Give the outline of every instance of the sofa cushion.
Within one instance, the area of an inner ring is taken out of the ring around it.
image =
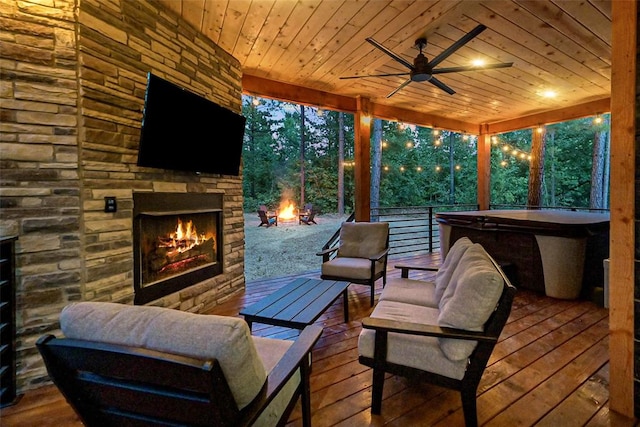
[[[445,290],[439,305],[440,309],[438,320],[438,325],[473,331],[482,331],[485,323],[494,310],[503,291],[504,283],[501,275],[491,261],[489,256],[480,244],[474,244],[471,248],[467,249],[458,264],[449,285]],[[462,360],[468,358],[478,342],[452,339],[440,339],[440,344],[445,354],[452,360]]]
[[[341,224],[339,242],[338,257],[367,258],[380,253],[385,249],[389,232],[389,224],[385,222],[345,222]]]
[[[71,338],[144,348],[204,359],[214,358],[218,360],[239,409],[243,408],[258,394],[266,380],[267,371],[259,356],[248,326],[243,319],[223,316],[195,314],[172,309],[149,306],[134,306],[116,303],[96,302],[80,302],[70,304],[63,309],[60,316],[61,330],[66,337]]]
[[[435,300],[440,301],[445,290],[451,279],[453,273],[460,260],[468,248],[472,247],[473,243],[468,237],[460,237],[453,245],[448,252],[444,260],[436,273],[435,284]]]
[[[379,298],[379,301],[393,301],[402,302],[429,307],[438,308],[438,301],[435,296],[435,283],[431,281],[421,280],[416,280],[405,278],[394,278],[388,280]]]
[[[388,346],[387,361],[397,364],[440,374],[449,377],[460,379],[464,376],[466,365],[466,360],[458,361],[447,358],[439,345],[438,337],[415,336],[395,333],[388,333]],[[415,305],[393,301],[379,301],[370,316],[376,318],[386,319],[398,321],[437,325],[438,312],[436,308]],[[375,331],[363,328],[359,336],[358,349],[359,355],[373,358],[375,343]]]

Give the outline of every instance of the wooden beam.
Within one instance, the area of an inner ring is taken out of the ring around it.
[[[474,123],[470,123],[457,120],[444,118],[436,115],[426,114],[411,110],[380,104],[372,103],[372,111],[373,117],[390,121],[395,121],[413,124],[425,127],[444,129],[456,132],[465,133],[476,135],[478,132],[478,125]]]
[[[370,204],[371,196],[370,187],[371,183],[370,162],[370,145],[372,118],[370,110],[371,105],[368,98],[357,97],[357,108],[354,119],[355,137],[354,157],[355,163],[355,221],[370,221]]]
[[[477,201],[480,210],[485,210],[490,209],[490,194],[491,180],[490,182],[491,170],[490,164],[491,156],[491,136],[487,133],[481,132],[477,140]]]
[[[637,70],[637,3],[629,1],[613,1],[612,6],[612,68],[611,91],[611,143],[610,238],[610,266],[609,277],[610,333],[609,337],[610,355],[610,409],[630,418],[634,417],[634,264],[636,215],[634,207],[637,202],[635,193],[636,171],[635,157],[637,148],[635,144],[636,124],[635,114],[639,107],[636,98]]]
[[[257,96],[307,105],[320,107],[326,109],[355,113],[357,106],[356,98],[347,97],[307,88],[275,81],[245,74],[242,78],[242,91],[247,95]]]
[[[610,98],[606,98],[578,105],[521,117],[494,123],[487,124],[487,131],[491,134],[496,134],[534,127],[571,120],[598,114],[602,114],[610,112]]]

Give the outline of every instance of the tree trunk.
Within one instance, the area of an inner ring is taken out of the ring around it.
[[[609,197],[610,163],[610,145],[611,141],[610,122],[610,118],[608,115],[604,117],[606,133],[605,143],[605,147],[603,181],[603,208],[608,209],[610,205],[609,201]]]
[[[343,215],[344,213],[344,113],[339,111],[338,118],[338,214]]]
[[[529,208],[534,209],[541,207],[542,186],[542,182],[544,174],[544,163],[546,127],[541,127],[541,133],[536,128],[532,134],[531,158],[529,171],[528,194],[528,200],[527,204]]]
[[[300,146],[300,206],[304,206],[305,202],[305,112],[304,105],[301,105],[300,108],[301,114],[300,135],[301,139]]]
[[[600,128],[594,133],[593,150],[591,176],[590,203],[590,209],[599,209],[604,207],[604,193],[603,189],[604,183],[605,158],[606,142],[606,133]]]
[[[381,177],[382,164],[381,160],[382,154],[382,121],[379,119],[375,119],[373,127],[372,144],[372,157],[371,162],[372,166],[371,175],[371,207],[377,216],[379,205],[379,193]]]

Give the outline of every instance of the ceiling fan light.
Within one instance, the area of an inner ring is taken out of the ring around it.
[[[431,74],[423,73],[415,73],[411,76],[411,80],[417,82],[422,82],[430,80],[432,77],[432,75]]]

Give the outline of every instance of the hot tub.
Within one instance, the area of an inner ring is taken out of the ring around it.
[[[591,298],[594,286],[603,286],[603,260],[609,257],[609,213],[600,213],[548,210],[482,210],[478,211],[457,211],[437,213],[436,220],[439,224],[442,256],[446,256],[449,248],[459,237],[467,236],[474,242],[482,244],[493,257],[510,267],[512,279],[517,286],[542,292],[549,296],[562,299]]]

